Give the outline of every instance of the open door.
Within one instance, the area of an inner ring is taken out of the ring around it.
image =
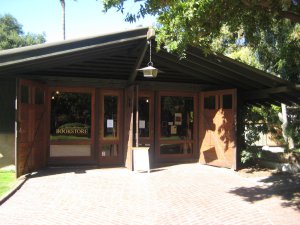
[[[223,91],[203,92],[201,96],[200,125],[200,163],[207,164],[215,166],[231,168],[236,168],[236,95],[236,90],[225,90]]]
[[[27,173],[38,170],[44,167],[46,163],[47,141],[47,134],[46,130],[47,124],[47,116],[45,96],[46,94],[46,87],[42,83],[26,80],[20,80],[19,82],[17,96],[17,109],[16,146],[16,161],[17,177],[18,177]]]

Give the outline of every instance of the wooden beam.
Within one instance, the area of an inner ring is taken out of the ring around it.
[[[218,71],[211,63],[210,65],[204,61],[203,60],[199,60],[199,58],[189,55],[185,58],[181,60],[176,56],[172,54],[161,51],[158,55],[163,55],[170,60],[171,60],[182,66],[189,67],[189,68],[201,73],[205,73],[206,77],[210,77],[213,81],[215,84],[218,79],[221,83],[230,85],[230,86],[235,88],[237,87],[245,90],[246,89],[251,89],[255,87],[256,88],[258,87],[257,83],[255,83],[250,80],[240,79],[235,76],[231,73],[228,73],[228,71],[220,69]]]
[[[258,90],[244,92],[242,93],[243,97],[247,100],[255,99],[266,98],[270,97],[271,94],[288,93],[295,96],[295,97],[299,97],[300,94],[300,90],[298,91],[298,90],[296,86],[295,87],[289,86],[282,86],[280,87],[270,88]]]
[[[135,119],[136,117],[135,126],[135,147],[139,147],[139,87],[137,84],[135,87]]]
[[[200,68],[195,65],[191,64],[189,61],[183,60],[179,60],[179,58],[178,57],[168,53],[158,52],[160,53],[154,56],[155,57],[160,57],[159,61],[165,62],[166,64],[167,65],[172,67],[184,74],[188,74],[198,79],[201,79],[208,82],[218,84],[229,85],[233,86],[230,83],[223,78],[217,77],[210,71],[204,68]]]
[[[282,99],[287,101],[287,105],[293,105],[295,103],[299,105],[300,105],[300,95],[296,96],[298,97],[292,96],[288,93],[281,93],[280,95],[278,94],[274,94],[270,95],[273,97],[273,96],[277,97],[278,96],[282,98]]]
[[[218,81],[213,79],[204,72],[200,73],[194,69],[182,64],[181,62],[175,62],[167,57],[160,54],[153,56],[154,59],[157,59],[158,63],[163,65],[167,67],[171,67],[173,70],[177,71],[181,74],[187,74],[195,78],[212,83],[218,83]],[[223,82],[219,82],[220,85]]]
[[[281,103],[283,103],[287,105],[292,105],[292,104],[297,102],[294,100],[297,100],[289,97],[290,96],[276,94],[270,94],[270,98],[278,101]],[[300,102],[299,100],[298,102]]]
[[[144,58],[146,52],[148,48],[148,45],[147,40],[140,52],[140,54],[138,54],[137,59],[133,67],[133,69],[129,77],[128,81],[128,85],[131,85],[135,80],[137,76],[138,70],[136,69],[139,69]]]
[[[118,75],[118,73],[122,73],[124,72],[128,73],[131,69],[131,68],[121,68],[116,65],[115,66],[111,65],[112,66],[106,66],[101,68],[87,67],[75,67],[71,66],[65,67],[61,67],[50,70],[54,72],[71,73],[73,72],[78,73],[84,73],[82,74],[94,73],[98,74],[108,72],[115,72],[116,75]]]
[[[209,90],[213,90],[218,89],[218,86],[207,84],[184,83],[167,82],[149,81],[136,81],[136,85],[137,83],[141,89],[142,88],[144,90],[172,90],[189,91],[193,92],[198,91]]]
[[[197,55],[199,58],[219,67],[224,69],[225,70],[233,72],[245,78],[250,79],[255,82],[259,85],[259,83],[264,84],[264,87],[268,88],[269,87],[275,87],[279,85],[288,85],[289,82],[282,79],[273,75],[267,73],[263,71],[250,66],[232,59],[220,54],[214,56],[212,55],[205,57],[198,48],[190,48],[190,52]]]
[[[243,73],[241,73],[238,71],[223,65],[219,63],[217,63],[212,60],[207,59],[207,58],[195,53],[189,52],[187,52],[187,58],[191,58],[191,61],[195,62],[199,65],[206,68],[211,70],[212,72],[217,73],[221,76],[226,77],[227,80],[231,80],[231,82],[240,83],[241,83],[244,88],[246,87],[255,88],[260,87],[258,88],[263,88],[266,86],[262,85],[266,83],[266,81],[265,80],[261,82],[260,82],[248,75]]]
[[[126,85],[126,81],[122,80],[113,79],[109,79],[89,78],[85,78],[73,76],[64,77],[58,76],[41,76],[38,75],[34,76],[27,76],[23,78],[25,78],[34,80],[45,81],[48,85],[53,86],[63,86],[61,85],[68,86],[80,86],[99,87],[118,87],[118,88],[127,86]]]
[[[236,170],[240,169],[242,165],[241,160],[241,156],[240,158],[241,153],[244,148],[245,141],[244,132],[245,127],[244,124],[244,106],[245,104],[244,99],[241,98],[239,94],[239,91],[237,91],[236,102],[237,106],[236,109],[236,127],[235,125],[236,131],[236,150],[234,153],[235,169]]]

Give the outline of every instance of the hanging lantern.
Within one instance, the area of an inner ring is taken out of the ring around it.
[[[157,77],[158,72],[158,68],[157,70],[154,66],[153,68],[153,63],[151,62],[149,62],[147,67],[145,67],[138,70],[141,71],[142,71],[144,76],[145,77],[149,78],[153,78]]]
[[[150,55],[149,62],[146,67],[139,69],[137,70],[143,72],[144,77],[149,78],[153,78],[157,77],[158,71],[158,69],[154,67],[153,68],[153,63],[151,59],[151,48],[152,50],[151,45],[151,38],[149,41],[149,51]]]

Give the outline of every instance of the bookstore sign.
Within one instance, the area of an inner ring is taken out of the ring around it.
[[[89,130],[88,128],[76,127],[70,127],[68,128],[60,128],[56,129],[56,135],[62,135],[79,136],[87,136],[89,134]]]

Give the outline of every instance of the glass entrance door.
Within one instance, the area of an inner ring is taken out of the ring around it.
[[[158,135],[157,156],[160,158],[172,158],[176,157],[181,158],[191,157],[194,153],[195,143],[195,133],[196,119],[195,115],[196,95],[192,94],[185,94],[183,93],[179,95],[174,93],[160,93],[158,101],[159,111],[160,111],[158,121]]]
[[[93,111],[94,89],[70,88],[52,88],[50,91],[51,96],[50,105],[51,109],[50,128],[50,148],[49,157],[50,163],[85,163],[93,160],[93,137],[94,139]]]
[[[99,143],[98,147],[99,157],[99,164],[114,163],[122,163],[123,152],[122,149],[122,124],[121,120],[122,110],[122,104],[121,106],[122,101],[121,97],[123,92],[119,90],[101,90],[100,93],[99,116],[100,114],[99,123]]]
[[[154,125],[154,120],[153,103],[154,105],[153,98],[153,93],[151,92],[141,91],[140,93],[139,91],[138,106],[138,115],[139,119],[138,124],[139,146],[146,147],[152,147],[154,136],[154,128],[153,123]],[[134,132],[136,128],[137,127],[134,127]]]
[[[139,91],[138,96],[138,143],[139,147],[149,147],[150,162],[153,162],[154,156],[154,92],[148,91]],[[136,138],[136,130],[137,126],[135,125],[133,128],[134,134],[134,138]],[[134,120],[135,122],[136,120],[136,116]]]

